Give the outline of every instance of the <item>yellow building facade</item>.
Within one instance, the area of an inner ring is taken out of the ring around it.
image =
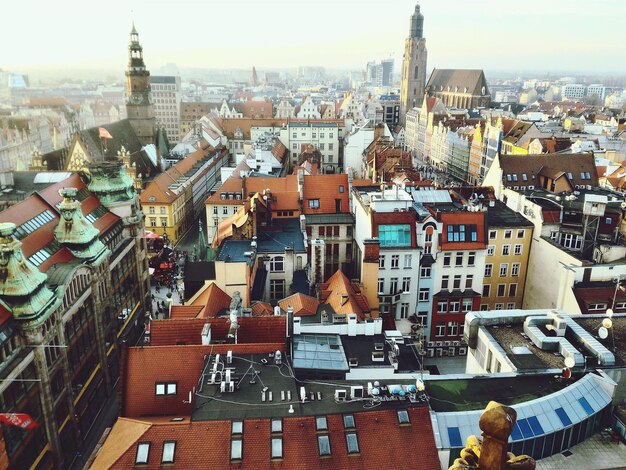
[[[488,209],[488,243],[482,294],[480,310],[491,310],[518,309],[522,308],[528,263],[534,226],[521,215],[510,209],[500,202],[496,202],[495,206]]]

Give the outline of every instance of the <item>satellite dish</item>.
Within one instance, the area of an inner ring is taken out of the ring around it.
[[[575,363],[575,360],[571,357],[566,357],[564,361],[565,366],[568,368],[574,367]]]
[[[608,331],[605,327],[601,326],[598,330],[598,334],[601,339],[606,339],[608,336]]]
[[[604,318],[602,322],[602,326],[608,330],[609,329],[612,327],[612,320],[609,318]]]
[[[621,204],[621,208],[624,210],[626,210],[626,202],[622,202]]]

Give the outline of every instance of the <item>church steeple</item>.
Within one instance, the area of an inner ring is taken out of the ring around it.
[[[406,113],[415,107],[419,106],[424,96],[426,79],[427,56],[426,41],[423,35],[423,31],[424,17],[421,13],[419,4],[416,4],[414,13],[411,15],[409,34],[405,41],[405,48],[403,60],[401,87],[401,107],[400,118],[403,125],[406,123]]]
[[[414,14],[411,16],[409,38],[414,38],[421,39],[423,36],[423,27],[424,17],[420,11],[420,5],[416,3]]]
[[[130,42],[128,48],[129,59],[126,74],[127,100],[126,104],[127,116],[139,139],[143,145],[155,144],[156,138],[156,122],[150,83],[150,73],[146,68],[143,57],[143,49],[139,41],[139,36],[133,21],[132,28],[130,34]]]

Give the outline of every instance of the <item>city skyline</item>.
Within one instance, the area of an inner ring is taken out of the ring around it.
[[[313,65],[334,69],[364,69],[367,62],[392,57],[398,72],[409,27],[408,19],[415,6],[415,0],[398,0],[381,15],[374,0],[346,0],[337,5],[329,0],[302,1],[270,0],[262,4],[248,0],[224,1],[208,4],[195,0],[172,1],[135,0],[129,3],[113,0],[86,21],[80,3],[73,0],[42,4],[27,0],[10,6],[10,14],[15,18],[28,18],[29,36],[18,47],[5,49],[2,67],[13,71],[62,68],[101,69],[124,69],[127,59],[128,35],[134,18],[144,50],[146,63],[149,69],[157,69],[171,62],[182,68],[242,69],[255,67],[259,70]],[[623,60],[623,45],[619,38],[621,23],[626,15],[626,4],[615,0],[598,0],[590,10],[588,2],[559,0],[548,3],[529,0],[523,14],[496,0],[478,0],[473,2],[421,0],[420,5],[425,18],[424,33],[429,54],[428,68],[475,68],[505,70],[538,70],[551,71],[570,70],[618,73],[626,72]],[[11,20],[0,33],[0,39],[6,45],[25,35],[24,22]]]

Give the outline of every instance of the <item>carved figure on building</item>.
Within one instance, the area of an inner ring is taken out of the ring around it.
[[[465,448],[461,450],[461,456],[455,460],[449,470],[466,470],[470,469],[493,470],[533,470],[537,467],[535,460],[531,457],[526,455],[516,456],[508,451],[508,439],[511,433],[517,417],[516,411],[512,408],[493,401],[491,401],[487,406],[479,421],[479,425],[482,431],[482,442],[477,436],[468,436]]]

